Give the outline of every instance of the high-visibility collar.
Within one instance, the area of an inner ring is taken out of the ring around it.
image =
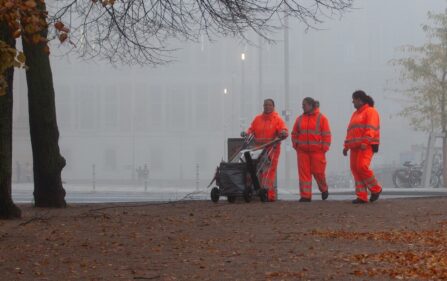
[[[320,112],[321,111],[317,108],[313,109],[311,112],[307,113],[303,113],[303,115],[309,115],[307,116],[319,114]]]
[[[265,119],[274,119],[272,118],[276,117],[277,113],[276,111],[272,111],[271,113],[264,113],[263,111],[262,116]]]
[[[365,104],[358,109],[357,110],[358,114],[359,113],[370,107],[370,105],[369,104]]]

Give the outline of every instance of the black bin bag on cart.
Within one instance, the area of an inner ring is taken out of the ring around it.
[[[243,193],[246,185],[246,181],[247,171],[246,163],[231,163],[221,162],[219,168],[219,186],[223,194],[239,194]]]

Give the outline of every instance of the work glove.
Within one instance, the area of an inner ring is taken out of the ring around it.
[[[240,136],[244,138],[247,137],[248,134],[244,131],[243,130],[240,134]]]
[[[280,139],[283,140],[287,138],[288,137],[288,133],[285,131],[281,131],[278,136],[279,136]]]
[[[343,150],[343,155],[346,156],[347,156],[348,152],[348,150],[349,149],[345,148]]]

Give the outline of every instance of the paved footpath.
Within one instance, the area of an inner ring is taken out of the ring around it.
[[[33,208],[30,204],[20,204],[23,216],[21,220],[0,221],[0,270],[3,280],[198,280],[397,280],[447,280],[447,197],[438,196],[433,198],[382,199],[376,202],[357,206],[347,201],[334,200],[305,203],[284,200],[273,203],[262,203],[255,201],[248,204],[241,201],[231,204],[223,200],[216,204],[208,200],[194,200],[166,203],[135,203],[69,204],[68,208],[58,209]]]

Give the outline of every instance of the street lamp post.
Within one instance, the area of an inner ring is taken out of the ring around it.
[[[136,172],[135,155],[135,125],[136,127],[135,121],[136,123],[135,116],[135,109],[136,111],[135,104],[135,93],[136,92],[132,91],[131,96],[131,109],[132,107],[131,114],[131,158],[132,156],[131,163],[131,170],[132,168],[131,176],[132,182],[135,182],[136,177],[135,172]]]
[[[263,65],[262,60],[263,52],[262,45],[263,41],[261,36],[259,36],[258,40],[259,38],[258,63],[258,103],[262,101],[263,97],[263,86],[262,88],[263,82],[263,74],[262,69]]]
[[[227,99],[226,96],[228,96],[228,92],[229,93],[227,88],[224,88],[223,92],[222,103],[222,110],[223,128],[224,146],[224,154],[222,155],[228,155],[226,154],[227,138],[227,130],[228,122],[226,119],[227,115],[226,112],[226,108],[225,104]]]
[[[231,117],[230,128],[230,132],[231,136],[234,132],[235,126],[235,110],[236,104],[235,106],[236,98],[234,94],[233,94],[228,98],[230,98],[229,103],[230,103],[231,111]],[[231,88],[234,92],[235,86],[235,74],[233,73],[231,77]]]
[[[289,36],[288,17],[287,12],[285,12],[284,27],[284,103],[284,116],[287,126],[289,126],[289,119],[290,115],[289,102],[290,87],[289,82]],[[290,142],[287,140],[285,143],[286,147],[285,160],[285,179],[287,183],[290,178],[290,153],[286,151],[289,150]]]
[[[242,130],[246,129],[245,128],[245,108],[246,110],[245,103],[245,63],[246,55],[245,53],[241,53],[241,95],[240,100],[241,104],[240,105],[240,125]]]

